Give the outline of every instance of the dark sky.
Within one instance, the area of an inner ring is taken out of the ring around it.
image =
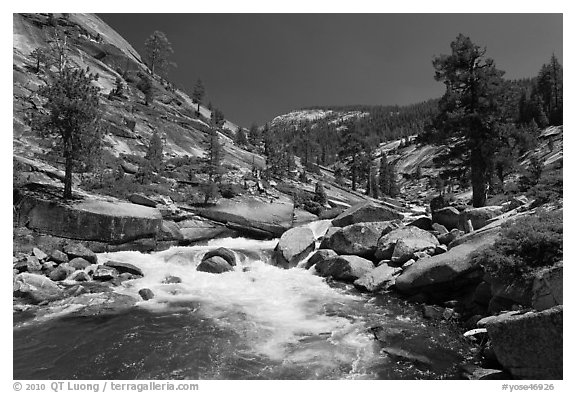
[[[562,14],[557,14],[98,14],[101,18],[122,35],[143,55],[143,42],[155,30],[166,32],[175,52],[171,59],[179,66],[170,73],[170,79],[190,94],[197,78],[203,79],[207,93],[207,99],[222,110],[227,118],[246,127],[253,122],[261,124],[291,110],[314,105],[375,104],[407,104],[441,96],[444,86],[433,79],[432,57],[436,55],[449,53],[451,41],[460,33],[468,35],[476,44],[487,47],[487,55],[495,59],[496,66],[505,71],[507,78],[533,77],[554,52],[562,64]]]

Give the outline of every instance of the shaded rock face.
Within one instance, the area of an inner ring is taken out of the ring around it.
[[[490,220],[504,213],[502,206],[484,206],[486,207],[475,208],[471,208],[467,209],[460,214],[459,221],[459,229],[466,231],[466,223],[470,221],[474,230],[477,230],[487,225]]]
[[[360,290],[364,291],[373,292],[389,288],[390,286],[394,285],[396,275],[400,273],[402,269],[389,266],[386,264],[382,264],[364,275],[360,278],[354,281],[354,286]]]
[[[377,249],[375,253],[375,257],[380,260],[385,259],[392,259],[398,240],[404,241],[395,257],[399,265],[412,258],[414,252],[421,251],[431,248],[434,249],[439,243],[435,236],[428,232],[413,226],[404,227],[396,229],[382,236],[377,243]]]
[[[374,266],[372,262],[366,259],[356,256],[345,255],[343,256],[339,256],[316,263],[315,268],[319,275],[323,277],[329,277],[346,282],[353,282],[373,270]]]
[[[534,279],[532,290],[532,307],[537,310],[540,311],[559,305],[563,305],[563,264],[558,265],[544,270],[538,273]]]
[[[472,256],[474,252],[488,246],[493,245],[498,236],[498,232],[489,232],[481,236],[474,238],[471,242],[462,244],[451,249],[445,253],[422,259],[413,264],[403,271],[396,280],[396,288],[400,291],[406,293],[415,293],[419,291],[431,292],[441,297],[442,293],[438,288],[457,288],[472,283],[478,283],[482,280],[483,274],[481,267],[475,264],[472,260]],[[450,297],[450,292],[445,295]]]
[[[488,306],[488,311],[493,314],[506,310],[510,310],[515,306],[520,305],[528,308],[531,304],[532,292],[532,282],[524,282],[506,283],[492,277],[486,276],[485,278],[490,284],[492,296]]]
[[[433,226],[432,219],[426,216],[423,216],[416,219],[408,224],[410,226],[414,226],[424,230],[434,230]]]
[[[236,257],[235,253],[231,250],[223,247],[220,247],[220,248],[209,251],[203,256],[202,261],[203,261],[212,257],[217,256],[224,259],[231,266],[236,266]]]
[[[478,326],[485,327],[491,340],[493,349],[499,362],[516,378],[527,379],[563,379],[563,306],[560,305],[540,312],[529,312],[522,314],[512,312],[493,317],[489,317],[479,321]]]
[[[198,271],[210,273],[215,273],[217,274],[232,271],[233,267],[224,259],[218,256],[214,256],[204,260],[198,265],[196,270]]]
[[[31,302],[36,304],[44,302],[48,302],[60,299],[65,296],[64,291],[57,286],[53,281],[46,277],[41,275],[26,273],[19,273],[14,280],[14,295],[28,298]]]
[[[46,234],[73,239],[98,241],[110,243],[122,243],[136,239],[155,236],[161,225],[161,213],[156,209],[123,202],[110,202],[92,199],[68,204],[48,200],[29,194],[22,196],[18,211],[18,220],[19,224]]]
[[[290,268],[294,267],[307,256],[310,252],[314,251],[315,245],[315,239],[313,231],[309,228],[305,227],[300,227],[296,228],[293,228],[287,231],[282,235],[274,252],[274,261],[276,265],[285,268]]]
[[[399,222],[395,221],[388,222],[372,222],[353,224],[336,231],[329,237],[325,237],[321,244],[320,248],[326,248],[334,250],[337,254],[344,255],[355,255],[370,259],[374,257],[378,240],[382,236],[399,227]]]
[[[157,203],[153,200],[141,194],[131,194],[128,198],[128,200],[134,204],[136,204],[154,208],[154,206],[155,208]]]
[[[321,261],[329,259],[337,256],[338,254],[334,251],[330,249],[320,249],[315,252],[306,262],[304,266],[305,269],[309,269],[317,263]]]
[[[452,207],[445,207],[438,210],[432,212],[432,222],[442,225],[448,229],[448,230],[457,229],[459,228],[460,218],[460,213],[456,208]]]
[[[366,222],[378,222],[396,220],[402,219],[403,217],[401,213],[386,206],[376,205],[369,202],[358,204],[346,210],[334,219],[331,223],[335,226],[343,227],[357,223]]]

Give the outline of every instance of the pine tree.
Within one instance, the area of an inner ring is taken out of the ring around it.
[[[562,95],[562,86],[563,74],[562,67],[555,55],[552,55],[550,63],[542,66],[537,78],[537,91],[542,100],[543,107],[547,118],[553,126],[562,124],[562,106],[563,102]]]
[[[215,127],[211,127],[208,140],[207,152],[204,160],[205,162],[207,172],[211,181],[219,182],[222,174],[222,169],[221,164],[223,152],[222,149],[222,145],[219,140],[218,131]]]
[[[157,172],[161,169],[163,160],[163,143],[161,138],[157,131],[155,131],[152,136],[150,140],[149,144],[145,158],[147,159],[151,166],[153,170]]]
[[[322,182],[318,181],[320,182],[317,182],[315,188],[314,201],[316,202],[322,206],[326,205],[328,201],[325,189],[324,188]]]
[[[471,39],[460,34],[451,45],[452,51],[451,55],[442,55],[434,59],[435,79],[442,82],[446,85],[446,91],[440,102],[440,113],[436,119],[435,125],[437,129],[441,130],[446,138],[453,137],[463,137],[464,144],[458,147],[462,152],[471,169],[472,197],[473,207],[480,207],[485,205],[493,157],[498,147],[497,127],[499,123],[499,109],[498,100],[500,96],[504,72],[495,68],[493,59],[485,58],[486,50],[472,43]]]
[[[237,145],[242,146],[246,146],[247,142],[246,134],[244,130],[241,126],[238,126],[235,137],[235,141]]]
[[[390,195],[390,190],[391,184],[389,177],[389,164],[388,164],[386,155],[383,151],[380,160],[379,172],[378,183],[380,191],[383,195]]]
[[[400,192],[396,177],[396,172],[395,167],[393,164],[389,164],[387,170],[387,176],[389,180],[389,196],[395,198]]]
[[[33,129],[40,132],[48,137],[55,138],[57,142],[55,148],[65,160],[64,198],[69,200],[72,196],[72,174],[77,167],[98,155],[101,144],[102,135],[99,123],[101,116],[99,97],[99,88],[91,83],[99,78],[86,70],[70,68],[66,62],[62,62],[63,67],[55,73],[49,75],[48,82],[38,90],[38,94],[45,100],[44,107],[46,113],[33,112],[31,119],[31,125]]]
[[[37,73],[40,71],[42,65],[48,65],[49,56],[45,49],[41,48],[35,48],[30,54],[31,59],[33,60],[35,64],[34,68],[34,72]]]
[[[160,31],[154,31],[150,37],[145,42],[145,59],[153,75],[154,73],[165,77],[167,73],[169,64],[168,57],[174,53],[170,42],[164,33]]]
[[[201,80],[202,79],[198,79],[194,87],[192,98],[194,103],[198,104],[197,105],[197,110],[198,116],[200,113],[200,106],[202,102],[205,95],[205,88]]]
[[[154,89],[152,83],[152,81],[145,75],[141,75],[141,78],[138,84],[137,83],[137,88],[143,92],[145,96],[145,105],[147,106],[153,101],[154,97]]]

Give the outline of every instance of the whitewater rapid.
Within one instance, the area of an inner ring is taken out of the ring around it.
[[[162,313],[178,310],[184,305],[194,304],[193,312],[214,321],[223,328],[233,330],[244,338],[246,346],[256,355],[264,356],[273,361],[314,365],[321,368],[331,369],[346,364],[358,365],[362,359],[363,364],[375,355],[374,341],[365,324],[352,316],[355,308],[361,308],[363,301],[358,297],[328,286],[324,279],[313,274],[311,270],[297,268],[286,270],[267,264],[278,240],[264,241],[235,238],[211,240],[205,246],[179,247],[152,254],[142,254],[138,252],[123,252],[99,254],[99,262],[114,260],[131,263],[141,268],[144,274],[143,278],[126,282],[119,292],[137,297],[139,289],[148,288],[156,295],[152,300],[139,302],[138,306],[150,311]],[[205,252],[218,247],[224,247],[234,250],[238,261],[234,271],[218,274],[195,271]],[[181,283],[171,284],[163,283],[169,275],[181,278]],[[354,368],[350,375],[362,372]]]

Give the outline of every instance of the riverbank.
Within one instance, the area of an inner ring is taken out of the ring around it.
[[[490,307],[494,297],[502,298],[503,292],[495,293],[471,258],[474,252],[494,243],[503,223],[520,216],[517,211],[484,219],[484,226],[467,234],[457,228],[448,231],[432,218],[406,215],[383,206],[361,203],[333,219],[287,230],[279,239],[262,242],[242,238],[223,240],[231,246],[229,252],[241,259],[223,270],[220,266],[228,266],[223,253],[205,263],[204,254],[216,248],[218,240],[210,240],[207,246],[178,247],[148,255],[137,252],[99,253],[95,260],[89,250],[74,254],[67,248],[46,253],[38,248],[14,261],[15,321],[23,327],[30,321],[64,315],[79,316],[115,315],[144,307],[148,310],[174,305],[210,303],[210,307],[233,308],[239,293],[252,293],[250,304],[259,304],[265,298],[277,299],[296,295],[288,289],[294,286],[303,292],[307,286],[321,285],[331,291],[353,297],[355,306],[374,308],[371,314],[383,316],[389,311],[380,304],[404,304],[395,315],[398,320],[405,318],[421,321],[430,329],[440,328],[451,331],[452,343],[461,355],[447,366],[438,359],[430,360],[431,354],[419,347],[404,346],[399,343],[409,341],[402,331],[390,330],[387,324],[363,321],[355,330],[375,350],[390,362],[407,362],[428,370],[440,363],[451,369],[450,378],[510,378],[498,363],[497,349],[485,344],[494,340],[485,324],[473,335],[463,338],[464,331],[478,328],[478,322],[492,313]],[[274,285],[288,288],[286,293],[268,293],[257,286],[260,279],[272,284],[272,277],[279,277]],[[292,337],[301,337],[295,333],[307,325],[298,319],[289,323],[296,330],[288,334],[284,328],[269,326],[272,332],[277,329]],[[333,335],[334,331],[327,328],[304,333],[316,340],[326,334]],[[332,318],[332,310],[314,309],[314,318]],[[236,286],[229,304],[218,301],[226,291]],[[338,312],[338,318],[355,321],[357,316]],[[402,316],[401,309],[409,306],[412,317]],[[465,217],[477,217],[477,212],[468,210]],[[182,280],[191,273],[200,277],[189,277],[189,284]],[[284,306],[278,305],[279,310],[269,307],[271,313],[278,313]],[[305,304],[319,300],[301,299]],[[201,292],[212,286],[215,292]],[[524,213],[529,214],[531,209],[524,207]],[[210,275],[209,283],[201,284]],[[491,209],[501,214],[503,209]]]

